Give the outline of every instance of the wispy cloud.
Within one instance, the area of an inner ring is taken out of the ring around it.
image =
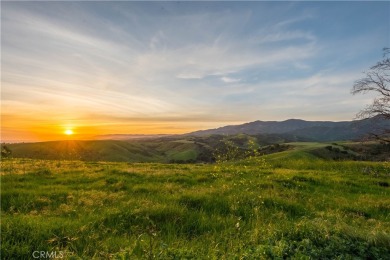
[[[259,119],[284,119],[288,117],[300,117],[313,120],[316,115],[321,118],[338,120],[352,118],[355,111],[370,100],[365,97],[353,97],[355,101],[347,102],[342,100],[352,100],[349,90],[353,81],[359,77],[361,72],[380,56],[380,50],[386,42],[386,26],[377,26],[373,32],[371,23],[381,24],[387,19],[382,7],[387,3],[354,3],[348,6],[336,3],[321,4],[321,8],[312,3],[279,3],[249,2],[244,4],[227,2],[197,3],[152,2],[147,3],[127,2],[71,2],[41,3],[19,2],[3,2],[2,10],[2,114],[7,115],[6,122],[25,114],[48,123],[54,118],[58,121],[90,122],[91,115],[103,122],[126,125],[141,118],[148,122],[178,122],[177,129],[188,129],[185,125],[199,126],[220,125],[224,122],[241,122]],[[373,7],[377,11],[375,23],[369,16],[363,19],[359,13]],[[340,7],[351,13],[354,24],[339,13]],[[376,45],[360,44],[365,39],[376,39]],[[350,56],[351,48],[360,52]],[[12,128],[12,124],[5,122],[6,127]]]
[[[222,77],[221,80],[226,83],[236,83],[240,81],[240,79],[228,77]]]

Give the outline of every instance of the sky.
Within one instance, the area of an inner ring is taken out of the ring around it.
[[[93,1],[57,2],[7,2],[1,1],[1,129],[2,141],[37,141],[65,139],[64,131],[72,130],[74,139],[89,139],[102,134],[177,134],[258,120],[279,121],[294,118],[314,121],[319,120],[341,121],[354,119],[357,112],[373,101],[374,95],[350,95],[353,83],[364,76],[364,71],[382,59],[382,49],[390,46],[390,2],[97,2]]]

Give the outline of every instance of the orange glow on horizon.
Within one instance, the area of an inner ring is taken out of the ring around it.
[[[111,121],[97,117],[93,119],[89,118],[81,120],[71,120],[67,119],[62,121],[58,120],[50,120],[50,115],[46,118],[39,117],[35,118],[32,117],[28,118],[22,115],[3,115],[2,116],[1,136],[2,142],[35,142],[48,141],[67,140],[70,138],[73,140],[90,140],[99,139],[101,135],[130,134],[138,135],[141,134],[147,135],[160,134],[183,134],[198,130],[214,128],[225,124],[220,122],[200,122],[192,121],[186,122],[164,121],[144,120],[130,121]]]

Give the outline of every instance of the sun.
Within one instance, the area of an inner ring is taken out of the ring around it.
[[[73,135],[73,130],[69,129],[67,129],[67,131],[66,129],[64,133],[67,135]]]

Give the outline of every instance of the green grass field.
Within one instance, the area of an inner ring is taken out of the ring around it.
[[[49,160],[10,159],[1,161],[1,259],[31,259],[34,251],[62,252],[67,259],[295,259],[390,259],[390,164],[386,162],[333,161],[320,159],[307,151],[308,147],[302,145],[305,149],[296,149],[245,160],[215,164],[179,164],[104,162],[92,162]]]
[[[11,148],[14,158],[21,158],[63,160],[101,161],[130,162],[168,162],[172,160],[194,160],[199,152],[197,146],[192,142],[184,142],[164,140],[144,141],[130,141],[108,140],[93,140],[89,141],[59,141],[32,143],[17,143],[7,145]]]

